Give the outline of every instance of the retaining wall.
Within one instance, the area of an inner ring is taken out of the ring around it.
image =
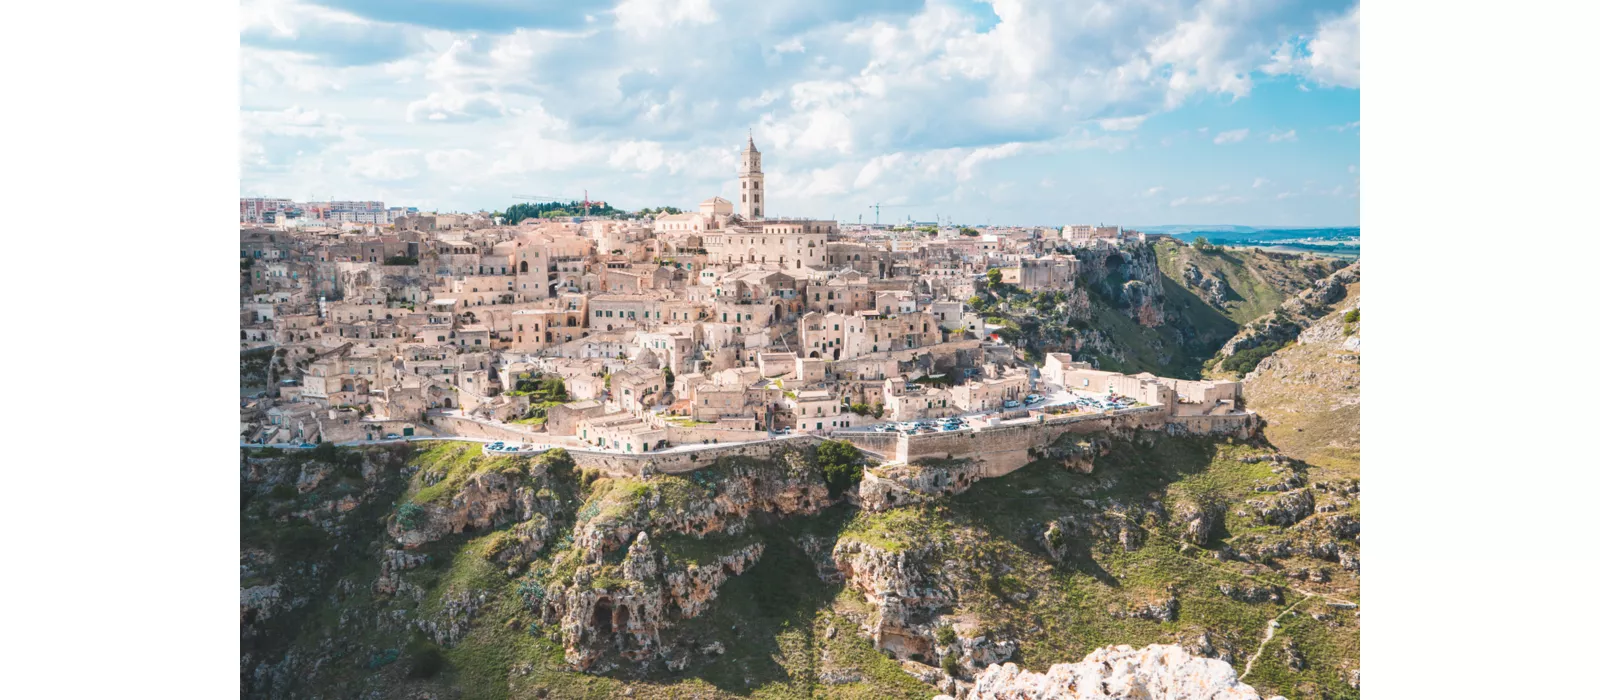
[[[586,451],[575,449],[567,450],[577,465],[584,468],[598,469],[612,476],[639,476],[647,472],[676,474],[689,472],[712,465],[720,458],[734,456],[762,459],[769,459],[788,449],[804,449],[821,443],[823,439],[809,434],[756,442],[702,447],[686,447],[667,451],[633,455]]]
[[[551,436],[545,432],[526,429],[510,424],[488,424],[453,416],[437,416],[430,416],[433,428],[438,432],[464,437],[481,438],[521,442],[549,442]]]
[[[1105,414],[1075,415],[1057,418],[995,426],[983,426],[957,431],[929,434],[900,436],[895,459],[907,463],[926,458],[966,458],[978,460],[983,466],[982,477],[990,478],[1007,474],[1033,461],[1032,449],[1050,444],[1062,434],[1161,428],[1167,423],[1168,415],[1163,407],[1142,407]]]

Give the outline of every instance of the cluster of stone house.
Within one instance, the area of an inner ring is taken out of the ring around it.
[[[485,215],[405,214],[387,225],[241,226],[241,351],[271,352],[267,387],[242,401],[241,440],[266,444],[373,439],[471,429],[495,435],[538,434],[555,441],[640,454],[683,444],[763,439],[774,431],[825,433],[880,421],[920,419],[1000,410],[1036,386],[1014,348],[985,335],[983,319],[965,305],[991,268],[1022,290],[1072,289],[1079,261],[1063,251],[1077,245],[1115,245],[1143,234],[1104,227],[988,228],[981,232],[839,225],[837,221],[768,217],[760,155],[751,141],[740,155],[738,201],[713,196],[690,213],[636,218],[529,219],[511,227]],[[1051,356],[1044,376],[1055,383],[1173,403],[1236,402],[1238,387],[1114,375]],[[559,399],[537,387],[560,377]]]

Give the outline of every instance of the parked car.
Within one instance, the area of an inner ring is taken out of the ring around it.
[[[1021,405],[1020,403],[1014,400],[1008,400],[1003,403],[1003,408],[1015,408]]]

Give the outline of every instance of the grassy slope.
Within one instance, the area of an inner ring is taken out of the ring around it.
[[[1245,383],[1245,391],[1250,407],[1267,419],[1266,437],[1285,453],[1341,476],[1354,478],[1359,476],[1360,446],[1360,376],[1359,351],[1349,351],[1335,345],[1297,343],[1276,351]],[[1350,285],[1346,299],[1335,305],[1335,310],[1316,324],[1342,325],[1343,310],[1359,302],[1360,284]]]
[[[764,523],[745,534],[696,540],[682,536],[658,536],[659,547],[676,562],[703,561],[759,540],[766,553],[752,569],[729,580],[706,614],[666,629],[662,640],[693,639],[699,646],[720,640],[727,652],[720,656],[696,655],[684,672],[669,672],[659,661],[643,672],[629,666],[603,675],[570,672],[556,637],[523,602],[520,575],[486,559],[485,551],[504,529],[451,536],[416,549],[431,561],[403,575],[406,581],[424,590],[421,600],[372,593],[379,552],[393,546],[382,530],[386,515],[402,504],[448,498],[468,474],[487,469],[504,470],[527,459],[483,459],[472,444],[442,442],[410,456],[406,464],[419,469],[407,480],[395,466],[360,513],[360,521],[339,538],[304,533],[304,529],[275,522],[271,513],[307,507],[355,488],[344,480],[281,503],[262,495],[250,498],[242,512],[242,548],[285,550],[270,576],[242,583],[248,585],[293,579],[290,573],[312,564],[333,568],[307,605],[272,620],[264,635],[250,643],[258,661],[277,662],[289,648],[302,658],[322,660],[314,676],[291,675],[277,694],[350,696],[373,690],[392,697],[425,692],[448,698],[609,698],[628,690],[634,698],[721,697],[796,698],[927,698],[936,692],[902,671],[896,662],[878,653],[842,613],[862,608],[860,597],[819,579],[812,561],[794,542],[803,534],[833,538],[849,513],[840,507],[816,517]],[[462,642],[445,649],[402,625],[369,625],[379,615],[438,620],[447,594],[470,591],[490,593]],[[581,494],[578,474],[551,485],[560,494],[593,504],[641,488],[636,479],[599,479]],[[427,678],[407,677],[419,659],[436,652],[445,660],[441,670]],[[349,597],[326,595],[341,578],[352,582]],[[828,671],[859,680],[825,684],[818,677]],[[661,486],[677,491],[683,478],[663,477]],[[303,542],[291,557],[278,541]],[[560,552],[548,551],[533,566],[548,565]],[[429,472],[442,479],[426,484]]]
[[[1297,697],[1354,697],[1358,695],[1339,676],[1345,669],[1359,667],[1359,616],[1352,611],[1334,609],[1286,589],[1283,604],[1238,602],[1219,593],[1218,584],[1286,585],[1291,582],[1271,567],[1214,559],[1211,550],[1188,548],[1159,529],[1148,529],[1144,544],[1129,551],[1112,542],[1074,542],[1063,562],[1050,559],[1038,541],[1044,524],[1062,515],[1092,513],[1112,502],[1133,503],[1155,496],[1170,508],[1178,499],[1212,495],[1232,503],[1258,496],[1249,489],[1258,480],[1272,478],[1269,463],[1244,463],[1237,458],[1261,452],[1260,448],[1164,437],[1151,446],[1120,444],[1112,454],[1097,460],[1094,474],[1079,474],[1038,462],[1003,478],[986,480],[946,504],[927,506],[928,518],[950,522],[957,560],[989,562],[983,568],[996,574],[975,574],[956,614],[1022,643],[1017,662],[1041,672],[1051,664],[1077,660],[1097,646],[1182,642],[1208,631],[1213,645],[1234,649],[1237,670],[1255,650],[1270,619],[1299,604],[1247,680],[1262,692]],[[1175,585],[1180,611],[1174,623],[1115,617],[1113,611],[1166,598],[1167,585]],[[1350,600],[1358,597],[1358,582],[1340,572],[1328,584],[1293,583],[1297,587]],[[873,522],[852,524],[854,531],[905,530],[898,523],[916,524],[921,518],[898,511],[865,518]],[[1309,662],[1305,670],[1293,671],[1274,653],[1283,640],[1293,638]],[[1232,513],[1229,508],[1227,536],[1281,534]],[[1326,566],[1325,562],[1290,560],[1280,566]],[[1019,590],[1031,593],[1028,600],[1005,599]],[[1310,612],[1330,615],[1324,622],[1310,619]]]
[[[1078,541],[1062,561],[1051,560],[1038,542],[1042,524],[1064,515],[1093,515],[1115,502],[1126,504],[1212,497],[1234,502],[1253,496],[1251,484],[1272,477],[1269,464],[1240,461],[1262,448],[1164,436],[1147,445],[1121,443],[1086,476],[1040,462],[1002,478],[989,480],[944,503],[870,516],[839,506],[815,517],[762,522],[743,535],[690,542],[667,536],[654,538],[669,557],[700,561],[759,539],[767,549],[758,565],[729,581],[704,616],[675,624],[663,641],[693,640],[697,646],[720,640],[727,652],[721,656],[695,655],[685,671],[622,669],[599,675],[569,672],[559,644],[522,601],[517,578],[483,557],[496,532],[466,533],[421,547],[433,560],[404,578],[426,590],[420,601],[373,594],[377,553],[389,545],[379,526],[398,504],[426,490],[419,475],[385,482],[336,548],[312,547],[279,563],[282,571],[313,562],[336,569],[307,606],[276,620],[257,650],[294,648],[301,657],[323,659],[318,673],[295,692],[347,697],[374,690],[393,697],[422,691],[449,698],[616,697],[626,690],[634,697],[928,697],[934,693],[873,648],[846,614],[860,620],[866,609],[858,594],[819,580],[812,562],[795,543],[803,536],[856,538],[894,549],[930,539],[954,544],[956,561],[985,562],[964,591],[958,614],[1021,644],[1017,662],[1039,670],[1105,645],[1190,641],[1206,630],[1217,647],[1232,650],[1238,668],[1255,649],[1268,620],[1298,604],[1247,680],[1260,690],[1294,697],[1355,696],[1339,675],[1359,663],[1358,613],[1328,607],[1287,589],[1283,603],[1243,603],[1221,595],[1219,583],[1288,584],[1277,566],[1321,566],[1326,562],[1287,560],[1273,567],[1217,560],[1205,549],[1183,547],[1152,522],[1142,545],[1127,551],[1113,542]],[[434,617],[451,590],[491,592],[462,643],[442,649],[407,628],[363,623],[404,609],[411,616]],[[1174,623],[1114,617],[1111,611],[1164,598],[1171,583],[1181,604]],[[264,522],[265,505],[246,506],[244,546],[276,547],[284,525]],[[479,467],[447,442],[409,460],[452,475]],[[1338,571],[1328,584],[1293,583],[1302,589],[1358,600],[1359,582]],[[1228,509],[1225,537],[1278,534]],[[1305,670],[1292,671],[1275,652],[1283,639],[1293,639],[1309,662]],[[407,671],[432,652],[446,661],[432,678],[407,678]],[[352,486],[347,478],[292,500],[300,508]],[[599,480],[587,500],[636,486],[629,480]],[[353,582],[347,597],[327,594],[339,578]],[[393,663],[373,663],[390,649],[400,652]],[[842,674],[853,682],[823,683]]]

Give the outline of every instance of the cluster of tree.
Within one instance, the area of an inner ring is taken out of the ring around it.
[[[517,393],[530,395],[530,400],[535,403],[543,401],[564,403],[569,400],[563,379],[558,376],[541,377],[535,376],[519,376],[513,391]]]
[[[419,264],[418,258],[406,256],[390,256],[385,259],[384,264],[392,266],[415,266]]]
[[[881,418],[884,412],[884,406],[881,404],[875,404],[871,406],[860,402],[848,404],[848,410],[858,415],[865,416],[870,414],[875,418]]]
[[[818,462],[831,497],[836,498],[860,482],[863,476],[864,456],[853,444],[841,441],[826,440],[818,448]]]
[[[664,215],[676,215],[684,212],[680,209],[675,207],[665,206],[652,208],[643,208],[633,213],[634,216],[642,218],[647,216]]]
[[[565,202],[550,202],[520,203],[513,205],[499,214],[505,218],[507,224],[515,225],[526,219],[533,218],[556,218],[583,215],[585,206],[581,200]],[[626,213],[605,204],[590,204],[588,216],[614,216]]]
[[[979,234],[978,230],[968,227],[962,227],[959,231],[960,236],[977,237]]]
[[[1239,374],[1246,374],[1254,370],[1259,363],[1268,356],[1285,345],[1283,341],[1276,341],[1237,352],[1219,362],[1222,369]]]

